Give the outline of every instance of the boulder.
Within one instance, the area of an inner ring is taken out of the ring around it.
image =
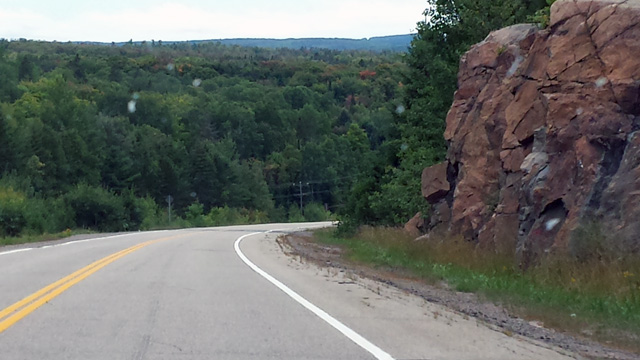
[[[417,237],[423,234],[425,229],[425,223],[422,212],[418,212],[415,216],[406,223],[403,229],[412,236]]]
[[[446,196],[450,189],[449,183],[447,179],[448,163],[444,162],[424,169],[422,175],[422,195],[429,203],[434,204]]]

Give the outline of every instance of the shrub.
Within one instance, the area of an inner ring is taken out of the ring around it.
[[[142,230],[148,230],[159,227],[165,222],[162,211],[158,206],[154,199],[150,197],[146,197],[144,198],[136,198],[136,204],[137,208],[140,213],[142,219],[139,228]]]
[[[247,213],[248,220],[250,224],[262,224],[270,222],[270,218],[267,212],[258,210],[245,210]]]
[[[334,236],[339,237],[346,237],[346,238],[355,236],[359,228],[358,222],[353,220],[351,217],[347,216],[340,217]]]
[[[123,210],[121,230],[135,230],[139,229],[142,223],[143,219],[143,209],[140,207],[139,198],[137,198],[133,190],[129,189],[124,191],[119,197],[122,204]]]
[[[328,211],[326,211],[323,205],[318,203],[308,203],[304,208],[304,218],[308,221],[323,221],[331,219],[331,213]]]
[[[210,219],[203,215],[204,211],[204,205],[203,205],[196,201],[188,207],[185,215],[185,219],[191,226],[196,227],[201,227],[209,225]]]
[[[550,8],[556,0],[546,0],[547,4],[544,8],[539,10],[535,12],[535,14],[528,17],[527,20],[534,23],[539,25],[541,28],[545,28],[549,26],[550,20]]]
[[[60,198],[28,198],[23,212],[26,220],[26,226],[25,231],[32,235],[47,233],[52,234],[74,227],[74,219],[70,207]]]
[[[299,208],[295,205],[291,205],[288,212],[288,221],[291,222],[302,222],[306,221],[305,217],[304,217]]]
[[[275,207],[269,211],[268,216],[269,220],[275,222],[286,222],[287,220],[287,211],[286,207],[282,206],[277,206],[279,207]]]
[[[238,209],[232,208],[226,206],[224,207],[216,208],[212,208],[207,215],[208,223],[213,226],[231,225],[244,224],[249,224],[249,217],[246,215],[241,213]]]
[[[24,215],[24,211],[26,204],[26,198],[24,194],[16,191],[9,187],[7,188],[0,188],[0,235],[5,236],[18,236],[24,229],[27,223],[26,219]]]
[[[80,228],[88,228],[103,231],[117,231],[129,228],[127,221],[128,217],[125,211],[125,205],[122,198],[112,192],[102,188],[90,186],[86,184],[79,184],[65,195],[65,200],[70,208],[75,220],[75,225]]]

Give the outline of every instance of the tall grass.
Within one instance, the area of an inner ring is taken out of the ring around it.
[[[345,246],[349,258],[355,261],[382,267],[402,269],[424,280],[435,284],[444,281],[455,290],[466,292],[475,292],[508,306],[525,316],[540,319],[548,326],[586,333],[599,339],[640,350],[640,259],[636,256],[574,258],[570,256],[549,256],[536,266],[523,271],[518,267],[515,253],[498,253],[481,249],[459,237],[443,237],[417,241],[401,230],[386,228],[364,228],[352,237],[337,236],[333,230],[318,231],[314,234],[320,242]]]

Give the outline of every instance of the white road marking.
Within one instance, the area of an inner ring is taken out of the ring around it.
[[[22,252],[32,250],[35,248],[21,248],[23,249],[19,249],[3,252],[0,253],[0,256],[4,255],[8,255],[10,254]]]
[[[33,250],[40,249],[45,249],[58,247],[70,245],[74,244],[78,244],[91,242],[104,240],[123,237],[139,234],[138,232],[132,232],[130,233],[93,238],[81,240],[71,241],[53,245],[48,245],[40,247],[34,247],[18,249],[4,252],[0,252],[0,256]],[[169,231],[171,230],[158,230],[156,231],[144,232],[148,234],[153,233],[160,233]]]
[[[242,252],[239,246],[242,240],[248,237],[260,234],[264,234],[275,231],[275,230],[264,232],[257,232],[241,236],[234,242],[234,249],[241,260],[257,273],[263,277],[281,290],[300,304],[309,310],[340,332],[359,346],[370,353],[378,360],[395,360],[392,356],[381,349],[350,328],[345,325],[294,291],[272,276],[267,273],[249,260]]]

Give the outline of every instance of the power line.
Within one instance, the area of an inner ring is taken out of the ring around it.
[[[307,185],[314,184],[322,184],[331,183],[335,182],[339,180],[349,179],[358,177],[360,175],[352,175],[348,176],[338,177],[334,178],[325,180],[312,180],[302,181],[302,183]],[[282,184],[274,186],[271,186],[272,189],[285,188],[297,185],[299,184],[293,183],[290,186],[289,183],[285,183],[287,184]]]
[[[277,199],[295,197],[299,197],[300,193],[291,193],[291,194],[275,196],[271,197],[274,199]],[[304,196],[312,195],[315,194],[330,193],[333,191],[327,190],[320,190],[322,191],[304,192],[301,194]]]

